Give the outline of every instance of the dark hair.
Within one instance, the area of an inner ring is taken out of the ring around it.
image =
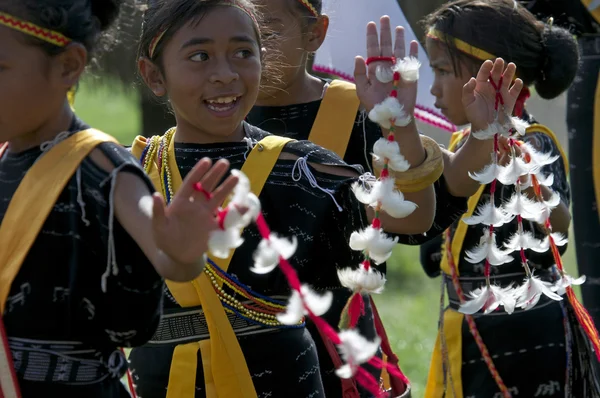
[[[295,11],[305,17],[311,18],[315,18],[315,17],[300,0],[285,0],[292,3]],[[322,11],[322,0],[305,0],[314,7],[318,15],[321,15]]]
[[[540,21],[526,9],[512,0],[457,0],[444,5],[428,16],[424,22],[426,30],[433,28],[448,36],[445,41],[454,63],[454,70],[459,71],[456,60],[470,60],[480,65],[482,61],[461,52],[456,47],[452,38],[459,39],[471,45],[517,65],[517,74],[523,81],[526,86],[534,85],[537,93],[543,98],[550,99],[557,97],[569,87],[574,79],[578,68],[579,58],[577,43],[571,34],[565,29]]]
[[[23,19],[44,28],[61,33],[73,41],[84,45],[88,52],[92,53],[101,44],[103,50],[115,41],[113,37],[102,37],[117,19],[124,0],[16,0],[14,1],[1,1],[0,8],[17,17]],[[25,34],[25,40],[42,48],[48,55],[53,56],[63,51],[64,49],[31,36]]]
[[[161,56],[167,42],[179,29],[190,21],[198,23],[209,12],[218,7],[231,6],[231,0],[151,0],[144,8],[144,13],[141,36],[139,42],[138,57],[146,57],[152,60],[162,71],[163,65]],[[265,25],[263,16],[251,0],[237,0],[235,1],[254,17],[258,24],[255,29],[259,47],[266,46],[270,36]],[[271,49],[262,61],[263,67],[263,78],[270,78],[275,79],[277,74],[272,61],[276,58]],[[149,54],[149,49],[152,42],[165,28],[166,30],[153,52],[151,58]]]

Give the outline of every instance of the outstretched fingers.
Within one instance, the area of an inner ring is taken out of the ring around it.
[[[484,83],[488,82],[491,73],[494,66],[493,62],[489,60],[486,60],[481,66],[477,74],[476,79],[477,82]]]
[[[397,26],[395,29],[395,34],[394,53],[394,57],[399,60],[404,58],[406,53],[405,42],[405,29],[401,26]]]
[[[390,20],[389,16],[382,16],[380,19],[380,56],[387,57],[391,57],[394,55],[394,51],[392,39],[392,34]]]

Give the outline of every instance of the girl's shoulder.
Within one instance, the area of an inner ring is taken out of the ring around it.
[[[364,172],[362,166],[358,165],[348,165],[336,154],[307,140],[293,140],[286,143],[279,158],[282,161],[286,161],[305,162],[320,172],[345,177],[356,177]],[[273,135],[257,127],[247,124],[247,132],[249,137],[258,145],[263,138]]]

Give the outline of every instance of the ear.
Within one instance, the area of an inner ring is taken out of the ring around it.
[[[84,71],[87,64],[88,56],[87,50],[82,44],[73,42],[66,46],[65,50],[57,55],[54,59],[53,63],[55,66],[56,73],[61,85],[68,89],[76,85]]]
[[[147,57],[141,57],[138,61],[138,69],[145,83],[152,92],[158,97],[164,96],[167,92],[165,84],[165,80],[158,66],[154,63]]]
[[[325,40],[329,25],[329,19],[327,15],[324,14],[318,17],[317,21],[309,26],[308,36],[308,40],[306,44],[305,50],[309,52],[314,52],[318,50]]]

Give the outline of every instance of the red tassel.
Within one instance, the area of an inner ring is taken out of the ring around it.
[[[600,362],[600,340],[597,329],[595,327],[592,319],[587,311],[583,306],[578,300],[571,286],[566,288],[567,296],[569,300],[575,311],[576,316],[584,331],[587,336],[592,344],[596,355],[597,360]]]
[[[354,293],[350,300],[350,304],[348,308],[349,318],[349,328],[352,329],[357,325],[358,321],[365,313],[365,304],[362,295],[359,293]]]

